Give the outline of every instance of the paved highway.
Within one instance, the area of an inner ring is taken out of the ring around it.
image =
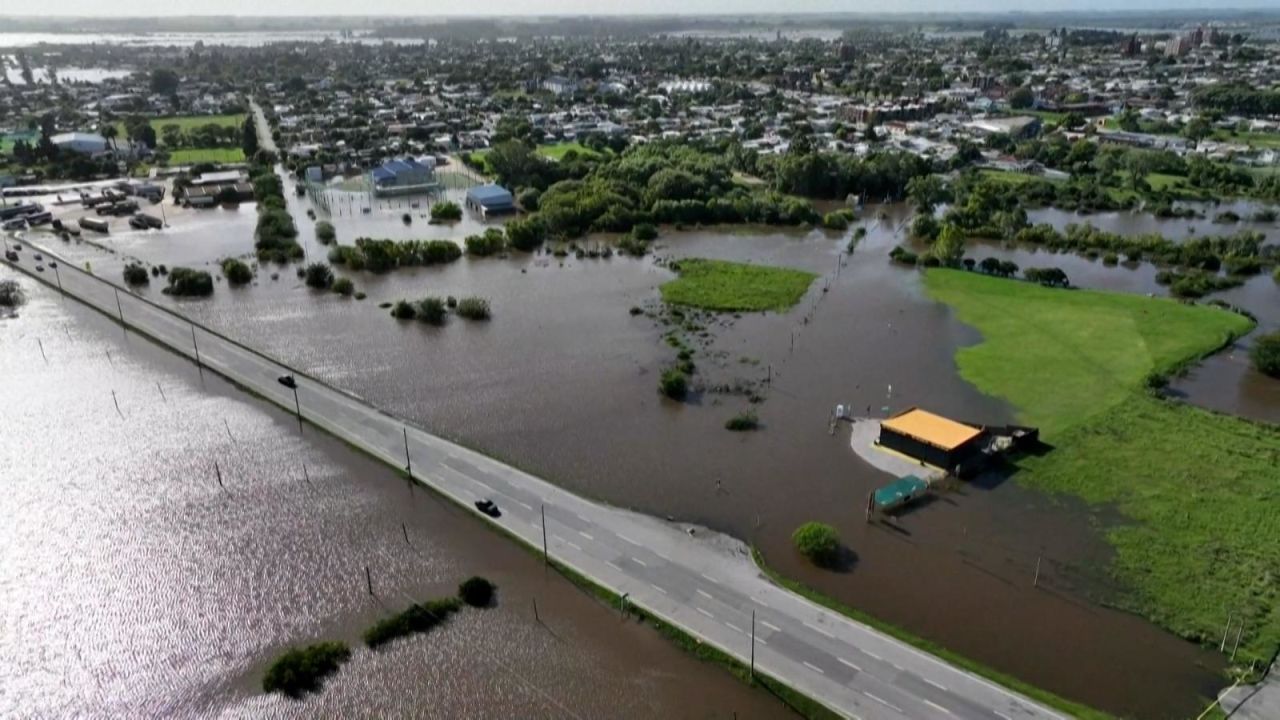
[[[84,302],[169,346],[203,365],[292,411],[296,395],[276,379],[290,371],[297,377],[297,401],[304,419],[397,467],[411,466],[412,477],[475,512],[473,502],[484,497],[495,501],[503,513],[497,520],[476,513],[541,551],[545,534],[549,556],[654,614],[746,663],[751,658],[753,625],[755,667],[848,717],[869,720],[927,719],[1008,720],[1065,716],[772,584],[753,563],[744,545],[730,538],[583,499],[537,477],[437,437],[377,410],[354,395],[334,389],[94,276],[64,264],[34,273],[33,249],[52,257],[46,249],[27,247],[14,266]]]

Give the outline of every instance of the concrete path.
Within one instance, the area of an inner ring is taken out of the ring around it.
[[[940,479],[946,475],[945,471],[919,462],[897,453],[881,448],[876,445],[880,430],[880,420],[875,418],[856,418],[850,421],[851,429],[850,444],[855,453],[863,460],[877,469],[889,474],[896,478],[911,475],[930,481]]]
[[[1232,720],[1274,720],[1280,717],[1280,666],[1273,666],[1269,675],[1259,684],[1234,687],[1223,692],[1219,697],[1221,707]]]
[[[545,535],[550,556],[657,616],[748,664],[751,655],[753,630],[755,667],[850,718],[884,720],[919,719],[1016,720],[1065,716],[772,584],[751,561],[746,548],[736,540],[649,517],[584,499],[520,470],[436,437],[377,410],[351,394],[330,387],[67,264],[35,273],[32,249],[54,257],[44,248],[27,248],[14,266],[117,319],[122,312],[125,323],[192,359],[203,365],[291,411],[295,406],[295,394],[276,380],[287,372],[297,376],[297,398],[303,418],[396,467],[412,466],[412,476],[471,510],[476,499],[492,498],[503,512],[497,520],[476,514],[540,550]]]

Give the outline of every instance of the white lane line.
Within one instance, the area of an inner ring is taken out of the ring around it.
[[[633,561],[643,567],[647,567],[647,564],[638,558],[631,558]]]
[[[702,595],[702,596],[707,598],[708,599],[714,599],[711,595],[704,591],[700,589],[696,589],[697,594]]]
[[[830,638],[834,639],[835,637],[833,634],[814,624],[813,624],[806,621],[802,623],[807,627],[820,633]]]
[[[771,607],[766,602],[759,598],[751,595],[751,600],[756,603],[766,608]]]
[[[743,630],[732,624],[726,621],[724,624],[731,629],[741,634],[745,634]]]
[[[581,552],[583,551],[582,547],[571,541],[565,541],[565,543],[569,546]]]
[[[638,542],[620,533],[617,533],[617,537],[618,537],[624,541],[633,545],[642,546]]]
[[[951,714],[951,711],[944,707],[926,699],[923,699],[923,702],[927,705],[943,713],[947,714]]]
[[[805,666],[821,674],[826,674],[821,668],[806,661],[801,661]]]
[[[902,667],[895,663],[889,660],[888,664],[900,672],[904,671]]]
[[[699,607],[694,608],[700,613],[709,618],[714,619],[714,615],[707,611]]]
[[[993,710],[992,712],[1004,720],[1012,720],[1012,718],[1005,714],[998,711]]]
[[[619,572],[622,572],[622,570],[619,566],[614,563],[610,561],[606,561],[606,564],[615,570]]]
[[[923,681],[945,692],[948,692],[948,688],[934,681],[927,678],[921,677]]]
[[[651,587],[661,593],[665,595],[667,594],[667,591],[660,587],[656,585],[652,584],[650,584]]]
[[[883,662],[883,658],[876,654],[867,650],[863,650],[863,653],[876,660]]]
[[[594,541],[594,537],[587,533],[582,531],[578,531],[578,534],[590,541]]]
[[[862,691],[863,695],[890,708],[899,713],[903,713],[902,709],[875,695],[866,691]]]
[[[757,636],[754,641],[762,645],[767,646],[768,644],[764,639]]]
[[[856,671],[861,672],[861,668],[853,663],[840,657],[836,657],[837,661],[846,666]]]
[[[521,501],[512,499],[514,503],[515,501],[519,505],[523,507],[527,510],[531,512],[534,508],[530,505]]]
[[[762,620],[761,623],[763,626],[773,631],[778,633],[782,632],[781,628],[777,627],[777,626],[770,623]]]
[[[714,584],[719,584],[719,582],[705,573],[700,573],[700,576],[705,579]]]

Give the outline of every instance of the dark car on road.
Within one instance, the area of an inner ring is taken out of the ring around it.
[[[297,387],[296,381],[292,375],[283,375],[278,378],[278,382],[288,388],[292,389],[296,389]]]
[[[493,501],[487,499],[475,501],[476,508],[483,513],[491,517],[496,518],[501,516],[501,512]]]

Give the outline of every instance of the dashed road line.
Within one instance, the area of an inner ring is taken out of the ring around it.
[[[647,564],[638,558],[631,558],[633,561],[643,567],[647,567]]]
[[[701,595],[709,599],[715,599],[710,594],[700,589],[696,589],[697,594]]]
[[[749,598],[754,602],[766,608],[770,608],[770,605],[763,600],[753,595]]]
[[[1011,717],[999,711],[993,710],[992,712],[996,715],[1004,720],[1012,720]]]
[[[719,583],[717,580],[708,575],[704,573],[699,573],[701,577],[713,583],[718,585]]]
[[[569,546],[581,552],[584,551],[582,547],[571,541],[565,540],[564,542]]]
[[[651,587],[661,593],[665,595],[667,594],[667,591],[660,587],[656,585],[652,584],[650,584]]]
[[[870,651],[864,650],[863,649],[863,653],[872,658],[878,661],[882,662],[885,660],[878,655]]]
[[[946,714],[951,714],[951,711],[944,707],[927,699],[923,699],[923,702],[927,705],[933,708]]]
[[[834,639],[835,637],[833,634],[818,626],[814,624],[804,621],[803,624],[807,627],[820,633],[830,638]]]
[[[714,619],[714,615],[707,611],[699,607],[694,607],[698,612],[709,618]]]
[[[531,512],[534,508],[532,506],[524,502],[517,500],[513,499],[513,503],[514,502],[523,507],[527,510]]]
[[[622,568],[610,561],[606,561],[606,564],[618,572],[622,572]]]
[[[763,626],[775,632],[781,633],[782,632],[781,628],[766,621],[761,620],[761,623]]]
[[[849,661],[839,657],[836,657],[837,661],[846,666],[856,671],[861,672],[861,668],[855,664]]]
[[[732,624],[726,621],[724,624],[731,629],[741,634],[745,634],[743,630]]]
[[[587,533],[582,531],[578,531],[578,534],[590,541],[594,541],[594,537]]]
[[[945,692],[949,692],[948,688],[934,681],[924,677],[920,677],[923,681]]]
[[[886,706],[900,713],[904,713],[902,709],[875,695],[866,691],[862,691],[862,694],[869,698]]]
[[[621,539],[626,542],[636,546],[642,546],[638,542],[620,533],[617,533],[617,537]]]
[[[821,668],[806,661],[801,661],[805,666],[821,674],[826,674]]]

